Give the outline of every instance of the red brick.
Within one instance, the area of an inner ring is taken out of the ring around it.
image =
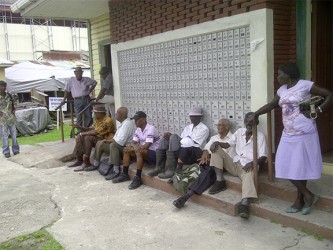
[[[206,6],[209,7],[213,6],[214,7],[216,5],[220,4],[221,1],[219,0],[212,0],[214,1],[210,1],[209,4],[208,2]]]
[[[181,15],[179,16],[178,16],[174,18],[173,17],[173,21],[177,21],[181,20],[185,18],[185,15]]]
[[[197,15],[198,15],[198,11],[193,11],[193,12],[186,14],[186,18],[193,17]]]
[[[159,22],[156,22],[154,23],[150,26],[157,28],[157,26],[159,26],[163,23]]]
[[[214,16],[220,13],[220,10],[216,10],[214,11],[209,12],[208,11],[207,16]]]
[[[191,18],[184,18],[186,19],[179,20],[179,22],[177,23],[181,24],[185,24],[191,21]]]
[[[177,25],[176,25],[172,28],[177,29],[185,27],[185,24],[179,24]]]
[[[215,15],[214,18],[215,20],[218,19],[230,16],[230,13],[228,12],[222,12],[222,13]]]
[[[152,31],[151,33],[152,35],[159,34],[163,31],[159,29],[159,30]]]
[[[233,5],[235,6],[225,7],[223,10],[223,12],[229,12],[230,10],[230,12],[237,9],[239,7],[237,5]]]
[[[222,9],[226,7],[229,7],[230,6],[230,2],[223,2],[225,3],[215,5],[214,7],[215,11],[217,9],[221,9],[222,7]]]
[[[177,22],[170,22],[172,23],[168,23],[167,26],[168,27],[172,27],[178,24]]]
[[[201,4],[197,6],[192,8],[192,11],[196,11],[201,10],[205,8],[205,5],[203,4]]]
[[[205,17],[205,15],[203,14],[199,14],[201,15],[197,15],[192,18],[193,22],[195,20],[199,20]]]
[[[190,9],[199,5],[199,2],[197,1],[194,2],[190,4],[187,4],[186,7],[188,9]]]
[[[177,13],[180,15],[183,15],[189,13],[190,13],[190,9],[186,9],[184,10],[183,10]]]
[[[241,8],[233,11],[231,11],[231,15],[235,15],[243,13],[246,13],[247,12],[247,8]]]
[[[259,3],[261,4],[257,4],[249,7],[250,11],[252,11],[260,9],[268,8],[268,4],[266,3]]]
[[[199,10],[200,15],[202,13],[206,13],[212,11],[213,11],[213,7],[206,7],[205,9]]]
[[[207,22],[208,21],[212,21],[213,20],[213,16],[208,16],[210,17],[206,17],[199,19],[199,23]]]
[[[231,5],[235,5],[240,4],[246,2],[248,2],[248,0],[232,0],[231,3]]]
[[[157,29],[153,28],[148,28],[150,29],[145,29],[147,30],[145,31],[149,33]]]
[[[165,32],[170,31],[174,29],[171,27],[167,27],[162,29],[164,33]]]
[[[187,26],[189,26],[194,25],[199,23],[198,20],[194,20],[194,21],[187,22],[186,25]]]

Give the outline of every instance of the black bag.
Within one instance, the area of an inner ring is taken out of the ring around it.
[[[101,162],[99,167],[98,170],[101,175],[105,176],[109,174],[111,172],[112,168],[108,162],[108,159],[106,159]]]
[[[323,97],[319,96],[314,96],[310,98],[302,101],[299,104],[299,108],[301,113],[306,113],[310,112],[310,116],[312,119],[316,119],[317,117],[316,108],[323,103],[324,99]]]

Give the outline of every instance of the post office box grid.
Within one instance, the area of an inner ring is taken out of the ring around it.
[[[244,114],[250,111],[251,104],[250,45],[250,30],[247,26],[211,33],[198,35],[127,50],[119,52],[119,64],[120,86],[122,101],[122,105],[127,106],[131,114],[139,110],[146,111],[150,121],[156,125],[161,133],[167,128],[172,132],[180,131],[190,122],[187,117],[188,112],[193,106],[204,107],[204,122],[211,130],[216,132],[216,122],[220,118],[229,118],[238,127],[242,126]]]

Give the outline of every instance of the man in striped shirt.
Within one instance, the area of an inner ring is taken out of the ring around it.
[[[156,150],[159,145],[160,136],[156,128],[152,125],[147,122],[147,115],[143,111],[139,111],[130,119],[135,120],[135,124],[137,128],[134,135],[131,145],[124,148],[123,155],[123,172],[116,178],[112,180],[113,183],[117,183],[126,181],[130,179],[128,172],[129,167],[132,156],[136,156],[136,167],[137,171],[132,182],[129,186],[129,189],[135,189],[142,185],[141,175],[144,164],[144,160],[151,164],[155,164],[156,160]]]

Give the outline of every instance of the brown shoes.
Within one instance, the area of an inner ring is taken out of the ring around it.
[[[74,169],[74,172],[84,171],[86,167],[89,167],[84,163]]]
[[[77,161],[72,164],[67,167],[73,168],[71,167],[76,167],[81,165],[84,163],[81,161]]]

